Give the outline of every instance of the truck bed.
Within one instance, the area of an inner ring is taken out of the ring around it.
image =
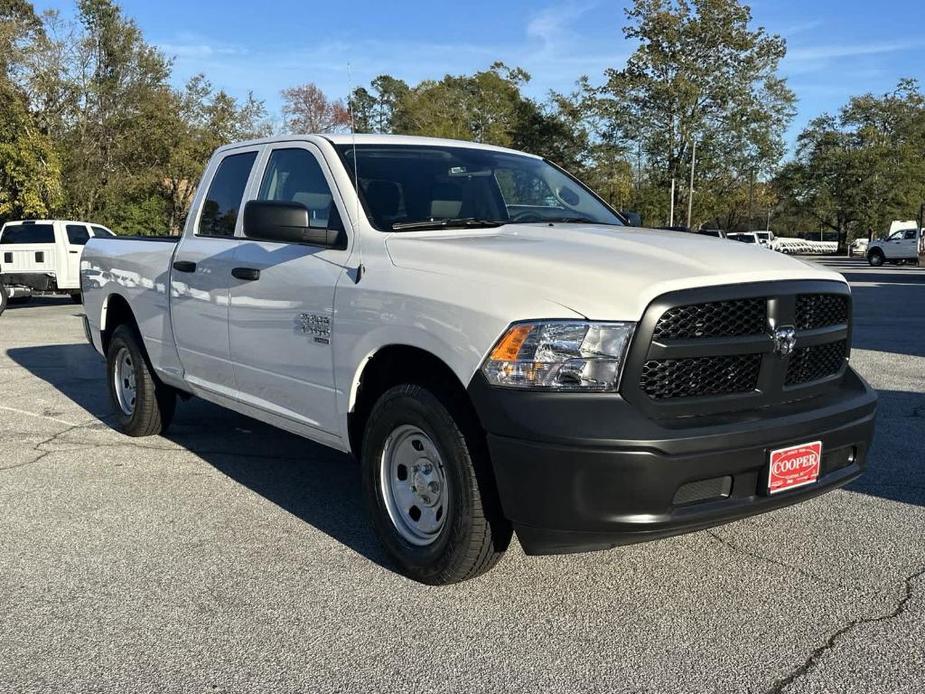
[[[106,314],[103,303],[109,295],[119,295],[130,305],[152,361],[156,364],[174,364],[177,360],[169,314],[170,266],[179,237],[174,236],[93,238],[85,246],[81,262],[81,280],[85,310],[93,335],[97,335]]]

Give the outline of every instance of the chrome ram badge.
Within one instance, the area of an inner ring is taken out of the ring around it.
[[[781,327],[774,329],[771,336],[774,344],[774,351],[778,356],[783,357],[789,356],[793,353],[796,343],[796,332],[794,327]]]

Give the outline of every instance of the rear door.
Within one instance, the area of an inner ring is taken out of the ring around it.
[[[249,184],[261,147],[250,147],[230,150],[215,158],[203,178],[203,185],[207,186],[205,194],[198,196],[188,221],[186,231],[175,252],[170,277],[171,290],[170,313],[179,356],[186,380],[192,384],[228,397],[236,397],[234,374],[230,359],[228,320],[229,293],[235,249],[240,241],[235,236],[240,230],[242,201]]]
[[[341,434],[336,417],[331,336],[335,285],[343,270],[349,251],[318,247],[300,243],[278,243],[244,239],[235,253],[235,267],[258,271],[260,278],[253,280],[234,279],[231,290],[230,325],[231,350],[239,396],[244,402],[330,434]],[[341,220],[345,218],[343,205],[321,152],[312,143],[279,143],[268,149],[265,167],[255,199],[302,203],[309,211],[313,226],[344,231]]]
[[[58,282],[60,288],[79,288],[79,278],[80,258],[84,247],[91,237],[88,225],[77,223],[68,223],[64,225],[65,234],[64,245],[64,260]]]

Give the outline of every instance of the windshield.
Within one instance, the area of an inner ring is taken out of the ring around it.
[[[622,220],[593,193],[575,179],[544,160],[528,156],[475,148],[421,145],[357,145],[355,149],[361,198],[371,222],[382,231],[461,227],[481,227],[512,223],[544,223],[563,222],[623,225]],[[354,174],[354,147],[348,143],[337,148],[353,180]]]

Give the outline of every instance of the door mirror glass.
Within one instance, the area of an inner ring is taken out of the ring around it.
[[[251,200],[244,206],[243,233],[248,239],[284,243],[299,243],[334,248],[342,248],[346,246],[344,237],[340,228],[319,228],[313,224],[312,211],[302,203],[296,202],[261,200]]]

